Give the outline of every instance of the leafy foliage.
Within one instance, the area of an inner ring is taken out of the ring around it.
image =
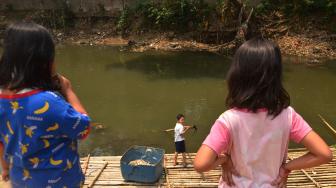
[[[189,28],[197,28],[201,26],[203,21],[209,17],[211,9],[209,5],[202,0],[165,0],[160,3],[148,0],[143,1],[137,6],[136,11],[137,14],[144,17],[144,23],[149,26],[160,29],[171,29],[186,30]]]
[[[116,24],[117,30],[122,32],[122,34],[124,34],[129,26],[130,23],[129,18],[129,10],[127,7],[121,11],[120,15],[117,20],[117,26]]]

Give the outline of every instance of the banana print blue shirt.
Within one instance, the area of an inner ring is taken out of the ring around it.
[[[77,140],[83,138],[88,134],[90,118],[74,110],[70,104],[65,101],[62,97],[51,91],[32,90],[21,94],[9,95],[0,95],[0,140],[4,146],[5,159],[10,163],[10,179],[14,188],[45,188],[72,188],[79,187],[84,180],[84,177],[81,171],[80,164],[80,160],[77,149]]]

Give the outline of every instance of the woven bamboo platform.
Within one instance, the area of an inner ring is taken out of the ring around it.
[[[173,166],[173,154],[165,154],[165,170],[160,180],[154,184],[147,184],[132,182],[127,182],[123,180],[120,170],[120,160],[121,156],[103,156],[82,158],[81,160],[83,171],[86,172],[86,176],[85,187],[93,187],[97,188],[104,187],[161,187],[166,187],[170,188],[177,187],[217,187],[219,178],[221,174],[220,168],[201,174],[193,170],[192,161],[195,156],[195,153],[189,153],[187,157],[188,166],[184,169],[181,165]],[[293,171],[289,177],[287,187],[303,187],[307,188],[312,187],[327,187],[329,188],[336,187],[336,159],[327,164],[311,169]],[[299,149],[289,151],[289,159],[295,158],[305,153],[305,150]],[[336,155],[336,149],[332,149],[335,157]]]

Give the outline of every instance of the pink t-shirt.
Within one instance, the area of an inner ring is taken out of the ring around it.
[[[281,165],[287,157],[287,149],[289,140],[299,143],[312,129],[307,123],[292,107],[288,107],[273,119],[267,115],[267,110],[260,110],[256,114],[243,109],[231,109],[221,114],[212,127],[209,134],[203,143],[215,151],[218,155],[224,152],[229,153],[236,169],[240,173],[240,177],[233,176],[236,186],[240,188],[243,187],[255,188],[266,187],[274,187],[269,184],[277,177],[279,169]],[[219,187],[228,187],[224,181],[220,180]]]

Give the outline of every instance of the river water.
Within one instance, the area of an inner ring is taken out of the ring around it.
[[[120,51],[120,47],[58,46],[56,57],[58,71],[70,79],[76,92],[95,123],[103,125],[105,129],[92,130],[90,136],[80,144],[80,155],[121,155],[132,145],[143,145],[164,148],[168,154],[174,151],[173,132],[165,133],[165,129],[174,128],[176,113],[182,113],[186,115],[186,122],[192,125],[197,125],[198,132],[190,131],[186,137],[187,150],[195,153],[208,133],[213,123],[220,114],[226,110],[225,103],[225,97],[227,93],[225,76],[230,64],[230,58],[207,53],[181,52],[148,52],[140,53]],[[330,145],[336,143],[324,127],[317,114],[320,114],[332,124],[336,125],[336,61],[330,61],[318,66],[312,66],[306,63],[304,59],[292,57],[284,57],[284,84],[291,97],[291,104]],[[299,145],[291,144],[290,147],[299,147]]]

